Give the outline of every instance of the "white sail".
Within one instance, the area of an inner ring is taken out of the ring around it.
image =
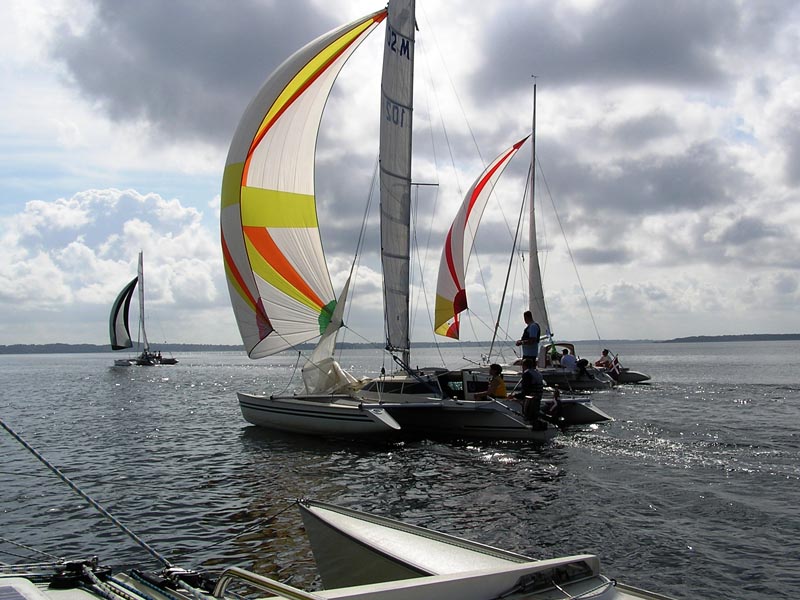
[[[223,254],[231,301],[244,345],[250,358],[260,358],[313,339],[324,332],[335,309],[335,297],[323,251],[317,217],[314,170],[317,135],[325,104],[334,81],[348,58],[363,40],[385,17],[386,11],[380,11],[319,37],[295,53],[270,76],[243,115],[230,146],[223,181],[220,212]]]
[[[384,51],[381,91],[380,140],[380,177],[382,261],[384,282],[384,302],[387,342],[388,349],[402,351],[404,362],[408,362],[409,346],[410,220],[411,154],[415,19],[415,0],[400,0],[389,3]]]
[[[142,343],[143,343],[143,351],[148,352],[150,348],[145,328],[144,292],[143,260],[143,252],[140,250],[138,258],[139,299],[139,325]]]
[[[529,252],[530,256],[529,265],[529,309],[533,316],[534,321],[540,325],[541,336],[549,336],[553,333],[550,328],[545,300],[540,266],[538,258],[538,251],[535,212],[535,182],[536,160],[535,148],[536,134],[536,86],[534,85],[532,136],[532,156],[530,172],[530,193]]]

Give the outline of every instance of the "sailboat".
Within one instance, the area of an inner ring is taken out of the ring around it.
[[[296,52],[274,71],[243,114],[232,141],[226,163],[221,196],[221,244],[231,301],[243,343],[251,359],[265,357],[319,337],[317,345],[302,370],[304,389],[300,394],[267,396],[238,392],[243,417],[252,424],[295,432],[328,435],[439,435],[493,439],[523,439],[543,442],[555,437],[557,430],[551,426],[527,423],[515,408],[493,401],[476,401],[466,394],[467,382],[440,381],[440,371],[410,368],[409,310],[411,162],[415,21],[413,0],[391,0],[387,8],[325,34]],[[380,150],[381,249],[386,347],[403,372],[398,381],[359,379],[344,371],[333,356],[349,288],[349,278],[338,297],[334,295],[319,232],[314,185],[314,159],[317,134],[328,95],[341,68],[365,37],[385,20],[386,26],[381,85]]]
[[[575,355],[574,344],[554,341],[547,311],[538,254],[534,206],[535,142],[535,100],[536,88],[534,84],[534,104],[532,133],[502,152],[484,171],[473,184],[453,222],[447,236],[441,258],[437,283],[434,328],[436,334],[459,340],[460,328],[460,314],[468,309],[467,293],[465,287],[465,275],[477,229],[492,190],[506,167],[527,139],[531,139],[529,226],[528,295],[529,309],[542,334],[537,366],[548,386],[556,386],[565,391],[579,391],[611,388],[616,381],[604,371],[582,361],[578,369],[568,370],[553,360],[554,353],[560,354],[564,349]],[[588,398],[562,398],[561,403],[589,402]]]
[[[117,351],[132,348],[133,344],[130,333],[129,320],[129,311],[132,298],[138,283],[139,323],[139,333],[142,343],[142,352],[137,356],[129,358],[115,360],[114,366],[135,366],[173,365],[178,363],[176,358],[162,356],[160,351],[156,352],[151,351],[145,328],[144,294],[143,253],[140,250],[138,258],[138,274],[120,292],[112,305],[109,321],[110,341],[112,350]]]

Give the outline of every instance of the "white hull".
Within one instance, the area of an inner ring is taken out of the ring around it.
[[[545,368],[540,370],[545,382],[549,386],[557,386],[564,391],[588,391],[610,389],[617,383],[612,378],[602,371],[589,367],[585,374],[580,372],[570,371],[560,368]]]
[[[237,393],[244,419],[252,424],[281,431],[311,435],[350,437],[425,437],[494,440],[525,440],[544,443],[554,438],[559,431],[551,425],[541,424],[541,429],[532,427],[518,414],[504,405],[493,401],[464,401],[427,399],[377,403],[366,401],[350,396],[306,396],[270,397]]]
[[[406,591],[397,598],[480,599],[504,597],[508,592],[515,591],[514,599],[590,598],[597,600],[670,600],[664,596],[618,584],[600,573],[600,560],[594,555],[579,555],[547,560],[538,560],[405,523],[327,504],[305,500],[300,503],[304,524],[323,583],[327,588],[347,586],[377,586]]]
[[[348,396],[286,397],[271,397],[237,393],[243,417],[248,422],[255,425],[287,432],[315,435],[336,436],[368,436],[388,434],[400,428],[383,408],[375,406],[367,407],[361,402]]]

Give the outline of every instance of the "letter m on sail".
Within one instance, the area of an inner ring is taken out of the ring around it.
[[[406,58],[410,60],[410,43],[408,39],[402,37],[399,55]]]

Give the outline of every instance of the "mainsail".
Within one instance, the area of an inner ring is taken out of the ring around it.
[[[542,337],[550,337],[552,333],[549,322],[544,295],[540,264],[538,258],[537,234],[535,212],[535,187],[536,153],[536,85],[534,82],[533,91],[532,131],[530,182],[529,229],[529,309],[532,313],[534,321],[539,324]]]
[[[319,234],[314,186],[314,158],[317,135],[323,110],[334,81],[347,59],[368,34],[387,16],[385,9],[320,37],[291,56],[271,75],[244,113],[232,141],[226,163],[221,196],[221,226],[222,248],[230,296],[242,339],[250,358],[263,357],[312,339],[324,333],[334,314],[336,302]]]
[[[436,295],[434,329],[437,334],[459,340],[459,314],[468,308],[465,286],[465,274],[480,221],[494,186],[506,167],[529,136],[527,136],[502,152],[481,174],[467,193],[447,235],[440,262]]]
[[[109,324],[111,346],[112,350],[120,350],[132,347],[132,341],[129,328],[129,307],[139,278],[136,277],[128,283],[117,296],[112,306]]]
[[[412,119],[415,20],[414,16],[415,0],[401,0],[390,3],[385,38],[381,92],[380,161],[381,249],[384,286],[384,305],[388,349],[401,351],[406,365],[409,359],[410,210]]]
[[[150,348],[145,328],[144,291],[143,256],[143,252],[140,250],[138,258],[139,299],[139,331],[143,346],[143,352],[147,353]]]

